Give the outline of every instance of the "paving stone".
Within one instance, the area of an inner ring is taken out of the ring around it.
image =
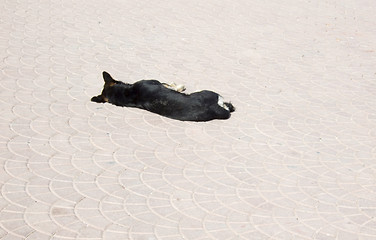
[[[374,26],[376,6],[372,0],[325,1],[203,1],[141,1],[69,0],[35,1],[5,0],[0,3],[0,107],[0,239],[17,239],[127,239],[142,240],[165,239],[376,239],[376,31]],[[132,82],[142,79],[156,79],[185,85],[188,92],[211,88],[236,105],[236,111],[229,120],[200,123],[171,120],[142,110],[90,102],[91,97],[99,93],[104,83],[100,73],[105,70],[121,81]]]

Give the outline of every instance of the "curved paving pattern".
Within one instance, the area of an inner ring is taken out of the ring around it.
[[[170,1],[75,1],[69,0],[35,1],[5,0],[0,3],[0,79],[0,119],[1,126],[0,167],[0,239],[137,239],[194,239],[376,239],[376,32],[374,27],[376,6],[372,0],[320,1]],[[103,69],[124,81],[155,78],[164,81],[186,84],[187,90],[213,89],[232,101],[237,109],[230,120],[195,123],[174,121],[144,111],[91,103],[89,99],[101,90]]]

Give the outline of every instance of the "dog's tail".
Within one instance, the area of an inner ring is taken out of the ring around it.
[[[231,102],[224,102],[224,105],[227,106],[227,107],[230,112],[234,112],[235,111],[235,107],[233,106]]]

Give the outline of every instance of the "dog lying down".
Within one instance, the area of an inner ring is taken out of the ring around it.
[[[91,101],[99,103],[103,103],[107,102],[117,106],[128,107],[134,107],[146,110],[166,117],[183,121],[207,121],[215,119],[228,119],[235,108],[230,102],[224,102],[223,98],[218,94],[214,92],[206,90],[189,94],[182,93],[186,88],[181,85],[170,84],[161,83],[156,80],[141,80],[132,84],[125,83],[113,79],[109,73],[103,71],[103,76],[105,84],[101,94],[97,96],[92,97]]]

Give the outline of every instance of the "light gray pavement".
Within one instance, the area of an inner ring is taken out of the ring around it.
[[[30,239],[104,239],[167,240],[190,239],[312,239],[367,240],[376,239],[376,6],[375,0],[317,1],[262,0],[185,1],[67,0],[3,0],[0,4],[0,129],[0,187],[0,237],[7,240]],[[201,123],[179,122],[140,110],[92,103],[89,98],[102,90],[102,70],[110,72],[116,79],[132,82],[142,79],[154,79],[185,84],[188,92],[204,89],[216,90],[238,108],[230,120]]]

